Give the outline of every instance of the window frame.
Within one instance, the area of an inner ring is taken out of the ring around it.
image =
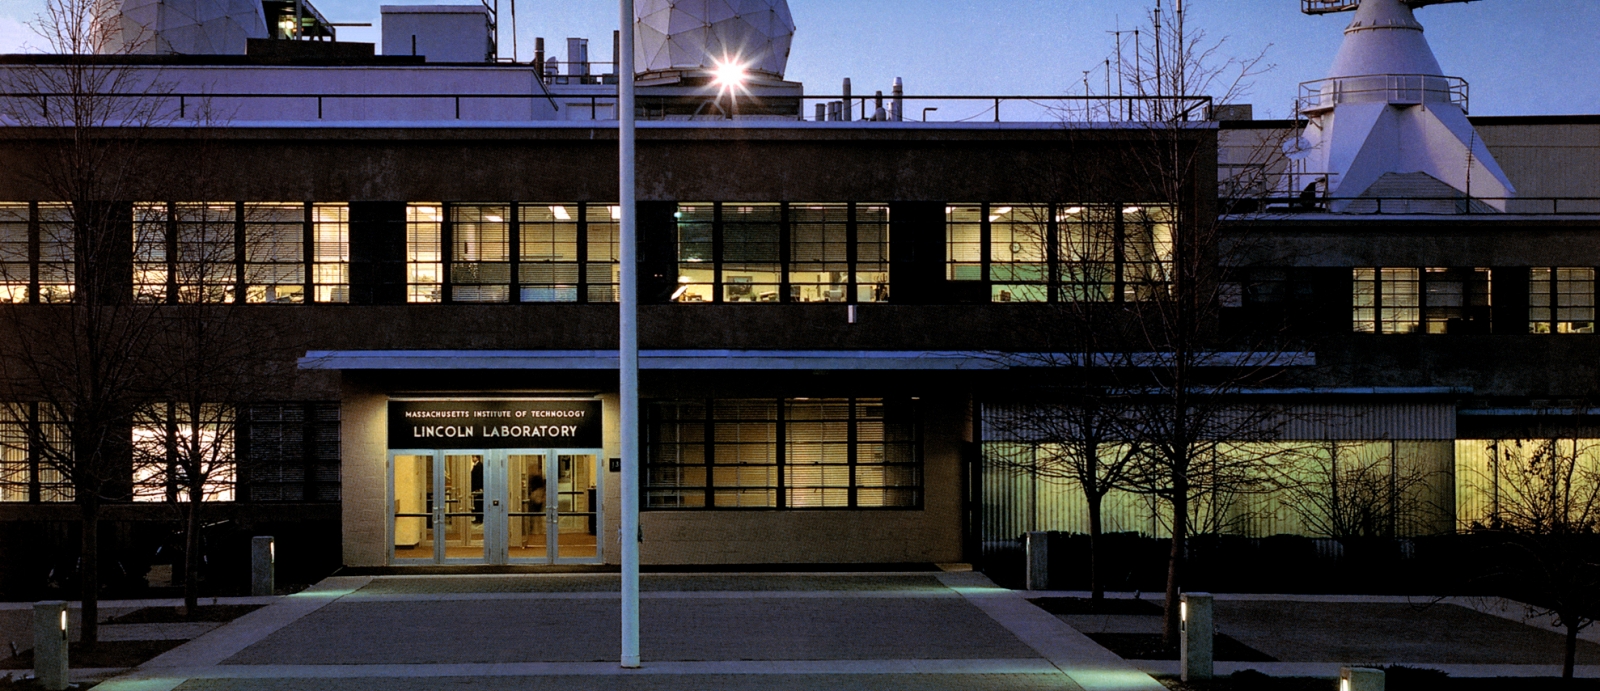
[[[945,277],[950,283],[980,285],[987,303],[1048,303],[1076,301],[1123,304],[1152,301],[1157,290],[1170,289],[1174,279],[1178,212],[1172,205],[1149,203],[1023,203],[965,202],[946,204]],[[997,226],[1014,227],[1031,225],[1039,228],[1043,246],[1035,253],[1043,256],[1023,262],[1007,260],[1018,253],[1015,230],[1010,233],[1011,242],[1002,247],[997,240]],[[1164,243],[1152,232],[1146,248],[1137,252],[1129,241],[1134,227],[1167,227]],[[1018,266],[1039,266],[1036,277],[1018,278]],[[1033,221],[1017,222],[1013,217],[1022,210],[1036,214]],[[1096,233],[1073,234],[1074,228],[1100,228]],[[1109,246],[1103,246],[1091,239],[1109,234]],[[1165,280],[1140,279],[1141,274],[1163,276]],[[970,255],[974,246],[981,253],[975,263]],[[968,236],[975,225],[979,235],[975,242]],[[957,227],[966,227],[966,234],[958,240]],[[1013,267],[1008,276],[996,267]],[[976,211],[977,221],[968,218]]]
[[[784,398],[700,399],[668,399],[648,402],[645,407],[644,471],[638,498],[642,511],[919,511],[924,509],[926,482],[922,427],[915,398],[836,397]],[[718,470],[753,467],[747,462],[727,463],[726,449],[734,449],[736,458],[743,459],[745,447],[763,447],[758,455],[770,458],[771,463],[756,463],[754,467],[769,469],[770,485],[745,485],[742,472],[722,473],[741,479],[733,484],[717,484]],[[769,504],[744,506],[717,503],[718,494],[739,493],[751,490],[770,492]],[[727,434],[730,426],[736,431],[749,424],[771,424],[770,439],[752,442]],[[830,459],[825,450],[816,462],[799,462],[798,449],[843,446],[845,459]],[[652,483],[658,469],[704,479],[700,485]],[[772,410],[771,416],[718,418],[717,410],[746,409],[755,403]],[[799,417],[799,409],[843,405],[849,410],[845,417]],[[804,439],[794,438],[807,426],[822,430],[844,426],[844,439],[813,435]],[[846,485],[830,486],[825,481],[829,467],[846,469]],[[664,417],[667,406],[701,411],[700,417]],[[896,470],[913,478],[909,484],[890,485],[887,480]],[[666,424],[695,431],[688,439],[664,432]],[[890,505],[886,498],[897,491],[912,497],[904,505]],[[843,491],[844,503],[829,505],[825,499],[830,490]],[[662,498],[681,497],[677,505],[652,504],[654,491]],[[698,448],[698,459],[685,463],[681,448]],[[802,492],[825,498],[821,503],[799,502]],[[892,461],[891,447],[901,449],[910,460]],[[878,492],[884,503],[863,503],[863,496]],[[800,484],[799,477],[812,475],[813,470],[819,483]],[[889,409],[901,405],[902,416],[891,419]],[[905,438],[891,438],[891,429],[902,429]],[[875,468],[881,484],[862,484],[871,480]],[[870,461],[873,448],[880,450],[877,462]],[[864,410],[877,409],[878,417],[865,416]],[[685,504],[680,500],[697,496],[699,501]],[[669,455],[674,461],[665,463],[655,460]],[[870,431],[875,425],[880,431],[874,439]]]
[[[732,304],[736,303],[797,304],[885,304],[892,301],[891,218],[888,202],[728,202],[679,202],[675,209],[674,258],[675,288],[665,302],[676,304]],[[802,220],[811,206],[844,212],[843,260],[797,260],[797,249],[819,244],[826,254],[828,228],[839,222]],[[776,237],[761,242],[736,240],[729,235],[745,224],[754,227],[775,226]],[[816,267],[838,266],[843,277],[842,283],[796,281],[797,273],[820,273]],[[733,261],[729,256],[731,247],[750,247],[770,244],[774,257]],[[742,207],[775,209],[776,217],[747,222],[736,220]],[[772,282],[736,281],[729,274],[772,274]],[[806,286],[817,287],[829,300],[800,300]],[[879,230],[870,245],[862,245],[862,228],[869,225]],[[823,242],[807,242],[796,236],[822,232]],[[731,299],[736,287],[754,297],[748,300]],[[877,220],[862,218],[862,210],[874,210]],[[808,232],[797,234],[797,226],[804,226]],[[876,271],[863,271],[862,266],[876,267]]]
[[[1528,330],[1529,335],[1591,335],[1595,333],[1596,301],[1596,269],[1592,267],[1551,267],[1531,267],[1529,271]],[[1589,320],[1561,320],[1562,310],[1588,310]],[[1588,292],[1562,292],[1562,284],[1588,283]],[[1544,305],[1535,305],[1533,296],[1541,294],[1534,289],[1540,282],[1549,286],[1542,294],[1546,301]],[[1587,294],[1587,304],[1562,304],[1562,298],[1568,296],[1579,296]],[[1562,278],[1562,272],[1586,272],[1588,277],[1578,279]],[[1536,311],[1543,311],[1547,313],[1544,319],[1535,319]],[[1570,325],[1586,323],[1588,327],[1575,327]],[[1545,272],[1546,278],[1538,278],[1539,272]]]

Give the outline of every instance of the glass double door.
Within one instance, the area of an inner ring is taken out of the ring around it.
[[[598,563],[601,515],[598,452],[574,450],[441,450],[391,452],[393,499],[393,561],[398,564],[433,564]]]

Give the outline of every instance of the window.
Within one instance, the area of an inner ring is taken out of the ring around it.
[[[231,406],[212,404],[199,406],[198,410],[179,404],[159,404],[136,415],[132,432],[131,446],[133,453],[133,500],[137,502],[186,502],[191,500],[189,480],[191,470],[200,477],[203,501],[220,502],[235,501],[237,472],[235,452],[235,409]]]
[[[953,281],[975,281],[983,279],[983,242],[984,210],[983,205],[967,204],[946,207],[947,225],[947,279]]]
[[[678,285],[670,300],[677,302],[887,302],[889,297],[889,211],[887,206],[843,203],[767,204],[741,203],[696,203],[679,205],[677,212]]]
[[[66,303],[72,301],[75,282],[75,258],[76,254],[74,226],[74,216],[71,205],[62,203],[53,204],[43,203],[37,205],[38,213],[38,263],[36,285],[37,303]]]
[[[315,294],[315,301],[319,303],[347,303],[349,299],[349,206],[344,204],[316,204],[312,206],[313,221],[313,270]]]
[[[33,282],[32,241],[32,207],[28,204],[7,203],[0,205],[0,303],[25,303],[30,301],[30,293]]]
[[[1115,207],[1103,205],[1070,205],[1058,207],[1056,212],[1061,258],[1059,300],[1074,302],[1112,302],[1117,294],[1118,273],[1116,268],[1117,242],[1116,234],[1117,216]]]
[[[168,263],[170,254],[167,240],[169,215],[166,204],[136,204],[133,208],[133,287],[136,300],[144,302],[166,302],[169,291],[168,281],[170,274]]]
[[[442,288],[443,262],[442,238],[443,234],[443,210],[440,204],[416,204],[407,206],[407,272],[408,302],[419,303],[441,302],[443,298]]]
[[[992,302],[1091,301],[1148,301],[1164,293],[1173,280],[1174,230],[1172,208],[1160,205],[1004,204],[962,204],[947,207],[947,278],[952,281],[985,281]]]
[[[1576,268],[1534,268],[1530,270],[1529,303],[1529,332],[1537,334],[1554,333],[1594,333],[1595,301],[1594,293],[1595,271],[1592,267]]]
[[[549,203],[541,204],[433,204],[408,206],[408,270],[411,302],[448,302],[480,303],[615,302],[620,273],[618,242],[619,206],[603,204]]]
[[[722,208],[722,254],[720,266],[723,285],[723,302],[779,302],[781,262],[780,251],[780,226],[782,222],[782,207],[777,204],[724,204]]]
[[[717,280],[714,234],[716,215],[716,205],[708,203],[696,203],[679,206],[676,213],[678,236],[678,285],[671,297],[674,302],[714,302]]]
[[[1486,334],[1490,332],[1491,282],[1491,270],[1487,268],[1426,268],[1423,273],[1423,318],[1426,334]]]
[[[1397,334],[1416,333],[1420,322],[1420,270],[1412,268],[1355,268],[1353,272],[1353,313],[1354,331],[1358,333]]]
[[[792,206],[790,212],[791,225],[788,276],[791,300],[795,302],[845,302],[850,281],[849,232],[849,204],[810,204]]]
[[[521,301],[526,302],[577,302],[581,263],[578,253],[579,218],[581,212],[577,204],[560,204],[545,206],[520,206],[520,265]]]
[[[920,506],[922,480],[913,404],[910,400],[794,398],[788,399],[736,399],[663,401],[648,406],[645,507],[659,509],[736,509],[915,508]]]
[[[855,216],[856,236],[855,240],[854,271],[856,290],[856,302],[861,303],[886,303],[889,298],[889,266],[890,256],[889,233],[889,207],[882,205],[856,205]]]
[[[175,235],[167,240],[169,276],[167,280],[169,289],[175,289],[178,301],[186,303],[226,303],[235,300],[238,255],[237,250],[236,204],[227,203],[181,203],[168,206],[172,213],[170,231]]]
[[[252,303],[300,303],[305,301],[305,235],[306,209],[304,204],[249,204],[244,207],[243,231],[244,276],[246,301]]]
[[[308,295],[318,302],[346,302],[348,298],[348,206],[341,204],[271,203],[184,203],[142,203],[133,205],[133,288],[136,301],[162,303],[227,303],[242,297],[247,303],[294,304],[307,302]]]
[[[991,205],[988,215],[990,231],[990,257],[988,275],[993,302],[1043,302],[1048,300],[1050,272],[1049,267],[1049,207],[1033,205]]]
[[[1168,207],[1144,205],[1123,208],[1123,247],[1122,280],[1125,301],[1143,301],[1153,299],[1160,293],[1167,290],[1173,279],[1174,235],[1172,210]]]
[[[1486,268],[1356,268],[1352,274],[1353,330],[1358,333],[1394,334],[1424,333],[1429,334],[1487,334],[1490,328],[1490,293],[1491,271]]]
[[[582,282],[586,287],[587,301],[591,303],[613,303],[619,300],[618,287],[620,283],[620,230],[621,206],[586,203],[582,223],[584,231],[581,235],[586,241],[579,246],[580,254],[584,257]]]
[[[74,258],[73,221],[70,204],[0,203],[0,303],[70,303],[74,284]]]
[[[340,428],[338,403],[282,403],[278,404],[254,404],[242,409],[238,433],[238,455],[242,462],[239,469],[239,499],[250,502],[336,502],[340,500]]]
[[[65,429],[52,415],[50,406],[36,403],[0,404],[0,502],[72,502],[75,491],[66,477],[50,459],[68,457],[70,452]]]
[[[449,210],[450,224],[450,298],[456,302],[506,302],[510,301],[511,265],[510,209],[506,206],[484,205],[450,205]]]

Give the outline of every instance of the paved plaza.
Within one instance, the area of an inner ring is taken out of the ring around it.
[[[1010,591],[971,571],[886,574],[647,574],[642,580],[642,670],[618,668],[619,578],[603,574],[334,577],[293,596],[238,600],[266,606],[227,624],[106,625],[106,640],[193,639],[132,670],[74,670],[79,679],[107,679],[98,689],[117,691],[332,689],[564,689],[785,691],[793,689],[1157,691],[1162,688],[1150,675],[1176,673],[1175,661],[1123,660],[1095,643],[1088,635],[1159,632],[1159,615],[1050,614],[1028,599],[1084,594]],[[1456,676],[1551,676],[1559,659],[1559,634],[1505,601],[1369,597],[1217,595],[1217,630],[1275,660],[1267,663],[1218,662],[1220,674],[1250,667],[1277,676],[1332,676],[1345,664],[1403,664],[1441,668]],[[0,633],[27,645],[25,605],[0,605]],[[1586,634],[1579,651],[1580,676],[1600,676],[1600,632]],[[108,616],[154,603],[111,602]]]
[[[980,573],[956,572],[915,574],[699,575],[646,575],[642,582],[642,670],[618,668],[618,577],[611,575],[413,576],[337,577],[225,625],[97,687],[106,691],[323,689],[739,689],[762,690],[862,688],[874,689],[1083,690],[1162,689],[1159,683],[1012,591],[996,587]]]

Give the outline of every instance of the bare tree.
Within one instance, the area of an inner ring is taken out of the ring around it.
[[[1493,488],[1492,507],[1487,524],[1478,524],[1475,529],[1496,538],[1492,577],[1504,592],[1514,593],[1565,630],[1563,678],[1573,679],[1579,632],[1593,624],[1596,611],[1600,611],[1600,450],[1592,441],[1568,437],[1493,442],[1487,478],[1478,478],[1481,484]]]
[[[1442,477],[1431,469],[1403,461],[1392,443],[1326,441],[1307,444],[1294,452],[1293,460],[1286,471],[1293,474],[1279,483],[1292,509],[1310,533],[1336,540],[1348,550],[1382,540],[1392,540],[1402,536],[1409,527],[1423,524],[1454,509],[1439,506],[1432,500],[1430,491]]]
[[[204,550],[201,535],[206,507],[213,502],[235,500],[242,461],[236,452],[240,426],[251,401],[265,398],[272,380],[261,368],[296,342],[292,334],[279,332],[247,303],[304,301],[306,261],[302,254],[306,206],[200,202],[137,207],[140,227],[135,245],[137,294],[143,301],[160,303],[151,338],[164,357],[154,393],[139,410],[134,431],[135,491],[142,499],[167,502],[179,512],[184,539],[182,575],[186,611],[193,613],[198,604]],[[211,156],[199,155],[197,179],[206,180],[203,168]]]
[[[1044,402],[1016,404],[992,410],[986,420],[994,435],[1019,447],[1022,453],[988,452],[984,462],[991,468],[1027,475],[1034,480],[1068,485],[1083,494],[1088,512],[1091,599],[1097,607],[1104,598],[1103,558],[1104,510],[1105,499],[1112,491],[1128,489],[1134,464],[1139,455],[1138,445],[1128,442],[1121,413],[1123,404],[1103,387],[1081,386],[1044,396]]]
[[[69,482],[83,524],[78,586],[83,603],[82,642],[92,646],[98,638],[99,524],[102,503],[127,499],[130,493],[129,432],[135,413],[150,390],[145,356],[154,315],[132,303],[127,271],[132,221],[127,203],[150,175],[140,154],[144,132],[174,119],[156,72],[129,66],[122,58],[139,50],[141,37],[124,34],[111,3],[101,0],[47,0],[44,13],[32,25],[51,53],[30,62],[9,65],[0,76],[0,113],[8,137],[26,141],[33,156],[27,170],[42,197],[61,203],[49,206],[52,222],[39,224],[44,243],[70,255],[71,283],[39,289],[32,302],[53,302],[70,297],[70,304],[10,306],[3,312],[12,332],[0,361],[0,392],[17,413],[21,402],[50,424],[34,426],[29,442],[47,468]]]
[[[1129,149],[1114,173],[1144,196],[1122,210],[1118,286],[1127,326],[1118,344],[1104,351],[1105,366],[1131,404],[1124,415],[1127,440],[1142,452],[1130,479],[1134,488],[1163,502],[1170,534],[1163,634],[1168,644],[1176,642],[1189,536],[1197,531],[1220,532],[1236,519],[1237,498],[1275,490],[1276,466],[1288,459],[1279,437],[1295,413],[1292,408],[1251,400],[1246,394],[1281,377],[1285,367],[1297,363],[1298,343],[1282,324],[1261,324],[1249,329],[1222,331],[1223,311],[1237,302],[1240,273],[1263,255],[1256,241],[1240,232],[1222,212],[1239,204],[1225,195],[1262,195],[1274,187],[1266,177],[1270,160],[1282,152],[1268,137],[1250,154],[1262,164],[1234,166],[1232,176],[1219,180],[1215,150],[1207,145],[1212,104],[1234,102],[1247,96],[1254,77],[1269,69],[1263,51],[1243,60],[1223,57],[1224,40],[1213,42],[1186,27],[1184,2],[1164,6],[1157,0],[1142,40],[1118,46],[1119,92],[1132,100],[1107,99],[1065,116],[1122,120],[1133,124],[1146,141]]]

